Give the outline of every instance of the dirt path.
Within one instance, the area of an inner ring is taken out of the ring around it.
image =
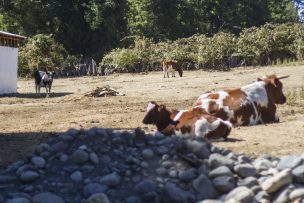
[[[18,85],[19,97],[0,97],[0,166],[4,166],[13,161],[24,156],[34,148],[32,147],[43,139],[57,134],[66,130],[71,127],[78,128],[102,127],[122,129],[131,129],[144,126],[146,130],[155,130],[154,126],[146,126],[141,123],[148,100],[153,100],[164,103],[173,108],[184,109],[190,107],[197,97],[206,91],[214,89],[220,89],[226,87],[237,87],[249,83],[266,74],[288,75],[292,76],[283,82],[285,92],[304,91],[304,66],[285,67],[239,68],[229,72],[207,72],[201,71],[185,72],[185,77],[164,79],[161,72],[150,73],[146,75],[138,74],[134,75],[130,74],[113,75],[105,77],[92,77],[61,79],[55,79],[53,89],[56,93],[49,98],[35,98],[33,80],[19,80]],[[231,149],[236,152],[242,152],[253,155],[267,154],[280,155],[303,152],[304,140],[304,99],[299,94],[293,98],[291,93],[291,104],[279,106],[278,110],[281,122],[277,124],[262,125],[249,127],[234,128],[230,136],[235,142],[216,142],[215,145]],[[93,89],[107,85],[127,95],[122,97],[92,98],[83,95]]]

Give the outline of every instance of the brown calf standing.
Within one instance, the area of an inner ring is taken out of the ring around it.
[[[169,72],[173,73],[172,74],[172,77],[175,77],[175,71],[177,71],[178,72],[180,77],[184,76],[183,75],[183,71],[182,69],[177,62],[178,61],[170,60],[165,60],[162,62],[163,68],[164,78],[166,78],[166,74],[169,79]]]

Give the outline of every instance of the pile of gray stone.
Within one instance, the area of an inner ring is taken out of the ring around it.
[[[38,145],[32,155],[28,156],[26,160],[13,163],[0,173],[0,202],[15,203],[61,203],[65,202],[98,203],[188,203],[197,202],[209,203],[226,202],[242,202],[246,203],[255,202],[275,202],[279,203],[292,202],[302,202],[304,198],[304,157],[292,155],[280,158],[265,156],[255,159],[214,146],[205,140],[197,138],[177,136],[167,137],[157,133],[153,135],[136,128],[134,132],[116,132],[111,129],[93,128],[89,130],[81,130],[71,129],[55,138]]]

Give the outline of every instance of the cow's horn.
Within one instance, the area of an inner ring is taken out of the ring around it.
[[[289,77],[289,75],[284,76],[276,77],[279,79],[284,79]]]

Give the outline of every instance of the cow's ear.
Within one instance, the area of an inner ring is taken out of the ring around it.
[[[276,78],[273,78],[270,80],[272,85],[275,87],[277,87],[277,86],[279,82],[280,81]]]
[[[162,104],[158,106],[158,110],[161,111],[165,110],[166,109],[165,105]]]
[[[262,80],[259,76],[257,79],[257,81],[263,81],[263,78]]]

